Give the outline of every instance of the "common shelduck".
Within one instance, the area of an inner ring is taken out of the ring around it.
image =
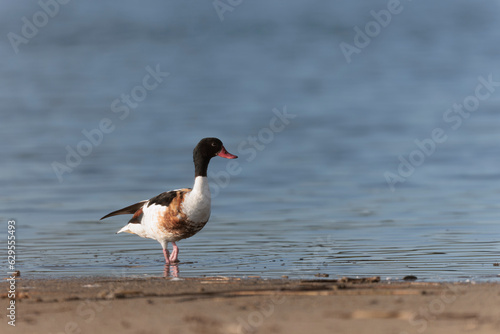
[[[209,219],[211,211],[211,198],[207,176],[207,169],[211,158],[218,156],[229,159],[234,159],[238,156],[229,153],[218,138],[204,138],[198,143],[193,152],[193,158],[195,169],[195,178],[193,188],[183,188],[162,193],[148,200],[142,201],[119,210],[112,212],[101,218],[101,220],[112,216],[124,214],[134,214],[127,224],[116,233],[126,232],[138,235],[142,237],[157,240],[162,246],[166,264],[178,262],[179,249],[175,242],[193,236],[203,228]],[[170,241],[174,247],[170,256],[167,246]]]

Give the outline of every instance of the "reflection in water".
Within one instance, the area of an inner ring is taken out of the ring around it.
[[[164,268],[164,276],[162,277],[171,277],[178,278],[179,276],[179,272],[178,265],[176,264],[172,265],[165,265]]]
[[[281,230],[279,224],[271,224],[266,221],[240,221],[236,227],[233,222],[215,218],[196,238],[184,240],[183,262],[167,266],[163,256],[158,254],[156,241],[147,242],[132,235],[118,236],[114,233],[121,222],[106,224],[90,222],[68,223],[45,227],[40,233],[21,227],[18,234],[24,242],[19,263],[25,277],[91,275],[107,275],[140,277],[149,276],[179,277],[181,265],[184,277],[217,276],[279,278],[284,275],[293,278],[312,278],[319,273],[334,276],[378,276],[395,279],[410,275],[417,276],[419,280],[496,280],[500,272],[494,264],[499,261],[500,245],[484,224],[462,226],[454,221],[459,227],[448,226],[448,230],[443,229],[441,225],[416,222],[410,224],[404,221],[387,222],[374,219],[334,223],[334,229],[306,230],[303,224],[288,223],[288,230]],[[451,230],[460,229],[460,234]],[[217,244],[212,242],[216,236]]]

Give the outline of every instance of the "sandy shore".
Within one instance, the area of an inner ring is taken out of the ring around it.
[[[16,282],[15,327],[9,326],[8,309],[10,300],[8,296],[9,282],[5,281],[1,283],[0,333],[134,333],[143,334],[162,333],[385,333],[500,333],[500,284],[475,284],[421,283],[417,282],[380,282],[376,280],[279,280],[212,278],[201,278],[180,280],[160,278],[88,278],[39,280],[18,278]]]

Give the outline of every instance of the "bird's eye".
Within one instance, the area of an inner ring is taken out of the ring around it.
[[[215,144],[217,143],[213,142],[210,144],[214,147],[217,145]]]

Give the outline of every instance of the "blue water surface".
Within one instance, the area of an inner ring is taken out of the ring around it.
[[[228,151],[240,156],[235,166],[223,159],[213,159],[209,171],[213,197],[212,219],[198,235],[180,242],[180,277],[216,276],[313,278],[318,272],[332,277],[380,275],[384,279],[399,279],[410,274],[424,280],[449,281],[465,280],[499,281],[500,268],[493,265],[500,261],[500,128],[499,5],[497,1],[405,1],[389,16],[388,1],[243,1],[223,13],[209,1],[99,1],[69,2],[46,13],[39,3],[9,2],[1,3],[0,78],[2,163],[0,167],[2,239],[7,240],[7,220],[16,219],[16,266],[25,278],[72,277],[95,275],[162,276],[163,258],[159,243],[132,235],[114,234],[129,220],[125,215],[98,222],[104,214],[171,189],[193,185],[192,149],[203,136],[221,137]],[[8,273],[6,253],[0,262]]]

